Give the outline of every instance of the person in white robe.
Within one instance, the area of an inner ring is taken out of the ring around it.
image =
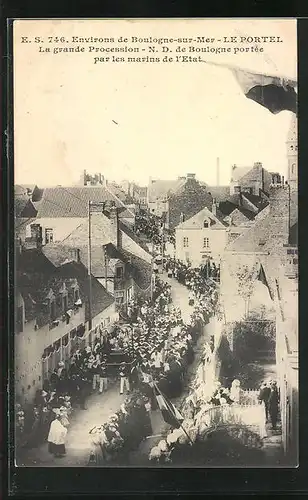
[[[66,454],[66,450],[65,445],[67,433],[67,427],[65,427],[61,421],[62,415],[59,410],[56,414],[56,418],[51,422],[50,428],[47,440],[48,442],[48,451],[56,457],[62,457]]]

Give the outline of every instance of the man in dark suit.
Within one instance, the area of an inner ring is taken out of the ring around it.
[[[272,382],[270,392],[268,400],[268,410],[270,417],[272,425],[272,430],[276,430],[277,421],[278,417],[279,405],[279,395],[276,382]]]
[[[269,418],[269,398],[271,391],[271,390],[267,383],[265,382],[261,385],[259,394],[258,398],[260,402],[260,403],[264,402],[265,410],[266,422],[268,422]]]

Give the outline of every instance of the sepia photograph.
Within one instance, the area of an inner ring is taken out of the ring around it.
[[[293,468],[299,465],[298,322],[298,250],[297,21],[293,19],[221,19],[22,19],[13,21],[14,217],[15,280],[14,289],[14,460],[17,467],[82,467]]]

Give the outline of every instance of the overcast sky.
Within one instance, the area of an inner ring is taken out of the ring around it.
[[[26,21],[16,26],[15,41],[15,183],[35,183],[43,186],[56,184],[69,185],[77,181],[84,169],[92,173],[100,172],[112,180],[128,179],[147,185],[149,177],[171,179],[189,172],[211,185],[216,184],[216,158],[220,157],[220,184],[229,184],[231,165],[247,166],[259,161],[270,171],[286,172],[286,151],[285,142],[292,114],[288,111],[275,115],[245,97],[231,72],[227,69],[202,63],[170,64],[94,64],[91,54],[48,55],[38,53],[33,44],[26,47],[19,42],[19,35],[59,34],[85,36],[135,35],[142,36],[176,36],[203,35],[210,36],[242,34],[256,35],[282,35],[284,43],[264,45],[265,55],[251,54],[215,56],[202,55],[208,61],[230,63],[254,71],[296,78],[296,21],[252,21],[202,20],[185,22],[180,20],[156,21],[130,21],[74,21],[55,22],[52,26],[50,21]]]

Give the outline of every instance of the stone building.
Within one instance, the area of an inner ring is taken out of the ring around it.
[[[177,188],[177,190],[168,196],[166,216],[166,227],[173,230],[181,221],[184,216],[184,220],[188,220],[199,212],[205,207],[212,211],[213,201],[213,197],[209,194],[207,186],[197,180],[194,174],[187,174],[185,182]]]
[[[243,167],[239,167],[235,165],[232,166],[230,188],[230,196],[241,192],[245,192],[252,195],[260,196],[260,192],[268,193],[269,187],[271,183],[272,178],[271,174],[265,170],[260,162],[256,162],[253,166]]]

